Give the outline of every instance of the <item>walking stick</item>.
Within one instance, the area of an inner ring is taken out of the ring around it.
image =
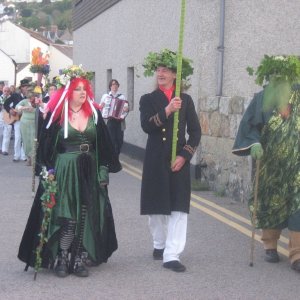
[[[36,159],[37,145],[38,127],[39,109],[39,108],[37,105],[35,112],[35,137],[33,142],[32,159],[32,197],[34,197],[35,191],[35,175]]]
[[[257,196],[258,192],[259,176],[260,164],[260,160],[256,160],[256,167],[255,178],[254,197],[254,206],[252,220],[252,235],[251,242],[250,261],[249,266],[253,267],[254,254],[255,238],[255,229],[256,218],[258,203],[258,198]]]
[[[179,42],[177,56],[177,66],[176,85],[175,96],[178,97],[180,96],[181,76],[182,77],[181,73],[182,69],[182,56],[183,40],[184,30],[185,8],[185,0],[181,0],[181,12],[180,23],[179,38]],[[177,149],[178,129],[179,116],[179,112],[178,111],[174,113],[173,138],[172,139],[172,153],[171,160],[172,164],[175,161]]]

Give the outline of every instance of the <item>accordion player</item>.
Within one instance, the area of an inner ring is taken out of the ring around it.
[[[118,98],[118,94],[115,98],[111,95],[106,95],[106,97],[105,98],[101,100],[100,107],[101,107],[102,115],[104,119],[109,119],[124,120],[128,114],[129,106],[129,105],[128,101],[124,99]],[[122,94],[122,98],[125,98]]]

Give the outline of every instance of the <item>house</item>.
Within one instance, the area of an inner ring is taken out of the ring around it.
[[[0,58],[4,59],[5,54],[7,56],[16,63],[16,67],[12,72],[12,68],[8,69],[7,67],[1,68],[0,75],[0,79],[11,84],[19,85],[18,84],[22,78],[29,77],[34,81],[37,79],[37,75],[30,72],[31,55],[33,48],[40,47],[44,54],[49,53],[50,57],[49,58],[50,70],[49,77],[50,81],[54,77],[58,75],[59,69],[67,67],[73,64],[72,55],[72,46],[67,45],[63,46],[54,44],[40,34],[36,32],[15,24],[8,20],[5,20],[0,23],[0,50],[2,50],[2,54],[0,54]]]
[[[236,199],[243,199],[251,187],[251,159],[235,157],[231,152],[234,138],[241,118],[254,93],[260,90],[246,71],[247,66],[257,67],[264,54],[274,55],[283,54],[299,54],[300,42],[298,35],[300,28],[299,15],[300,1],[288,1],[274,0],[229,1],[221,0],[188,0],[186,4],[186,16],[183,54],[193,60],[194,73],[191,79],[191,87],[188,92],[193,97],[198,113],[203,132],[201,144],[192,162],[197,172],[204,161],[208,165],[206,171],[211,186],[214,190],[225,191]],[[167,0],[138,1],[134,0],[74,0],[73,15],[74,60],[77,64],[82,63],[84,67],[95,72],[96,95],[98,99],[107,89],[107,83],[110,78],[117,78],[121,84],[120,89],[128,96],[131,106],[131,111],[127,118],[127,128],[125,132],[125,146],[122,150],[139,155],[145,147],[146,136],[139,127],[139,100],[141,95],[152,90],[154,86],[154,79],[143,77],[142,61],[149,51],[157,51],[163,48],[177,50],[181,1]]]

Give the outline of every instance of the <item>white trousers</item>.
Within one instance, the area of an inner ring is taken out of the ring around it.
[[[2,111],[0,111],[0,141],[2,144],[4,131],[4,126],[5,124],[3,120]],[[1,149],[2,151],[2,148]]]
[[[12,125],[9,125],[4,123],[3,137],[2,144],[2,152],[8,152],[9,148],[10,141],[11,137]]]
[[[23,148],[21,134],[20,125],[20,121],[16,121],[14,124],[14,159],[20,160],[18,159],[25,160],[26,158],[26,156]]]
[[[179,261],[179,257],[184,249],[186,241],[187,225],[187,213],[174,211],[169,215],[149,215],[149,226],[153,239],[153,245],[155,249],[164,249],[163,260],[164,263],[170,261],[176,260]]]

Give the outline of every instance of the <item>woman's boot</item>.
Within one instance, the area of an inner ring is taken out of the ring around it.
[[[58,258],[57,263],[54,270],[57,276],[62,278],[68,276],[69,274],[68,268],[69,268],[68,256],[68,252],[66,251],[61,250],[58,255]]]
[[[73,272],[74,274],[75,275],[79,277],[88,277],[89,273],[87,268],[84,265],[83,259],[81,255],[76,255],[75,260]]]

